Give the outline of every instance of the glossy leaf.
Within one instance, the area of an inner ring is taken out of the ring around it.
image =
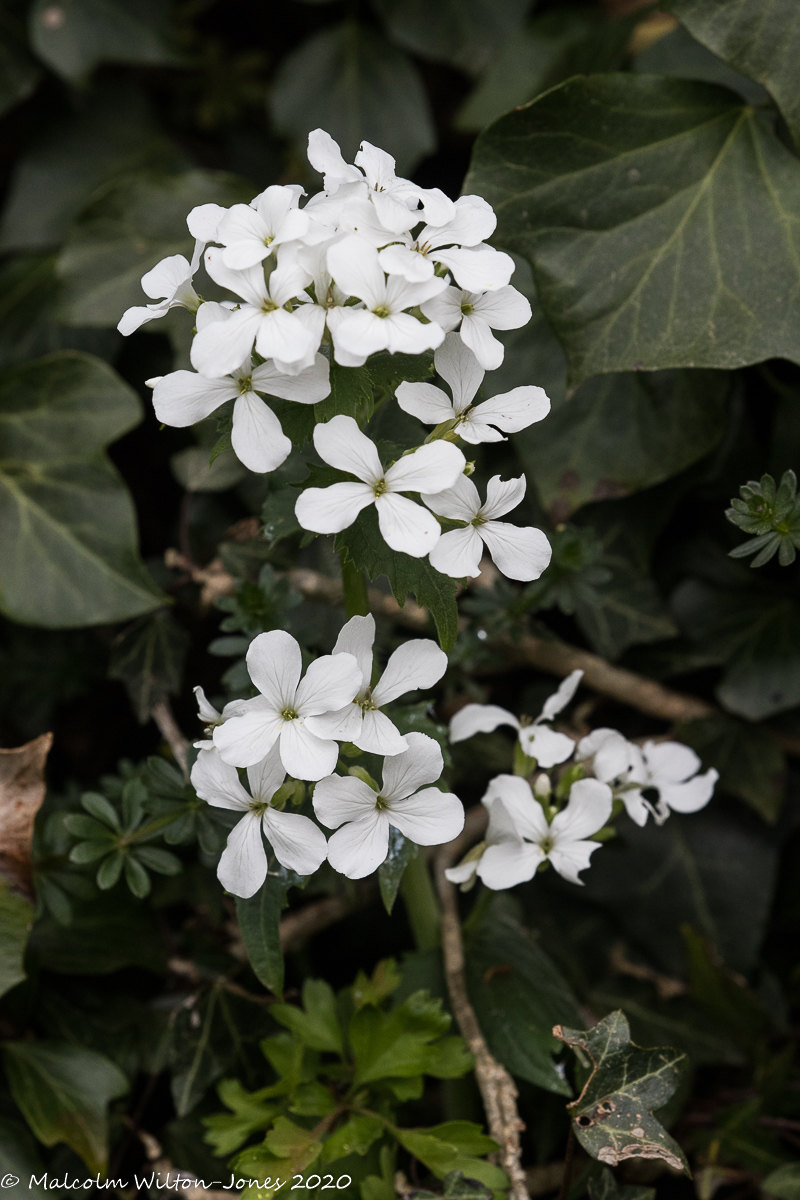
[[[571,381],[576,384],[599,372],[693,366],[729,369],[778,356],[800,361],[800,294],[797,264],[800,248],[800,168],[800,164],[773,134],[769,116],[745,106],[732,93],[711,85],[625,74],[573,79],[492,125],[478,140],[464,190],[484,195],[498,212],[497,243],[531,258],[543,307],[568,353]]]
[[[578,1141],[591,1156],[612,1167],[629,1158],[660,1159],[673,1168],[690,1173],[681,1147],[667,1133],[653,1114],[665,1105],[676,1089],[686,1062],[684,1055],[667,1048],[642,1049],[631,1042],[628,1022],[622,1012],[611,1013],[587,1032],[555,1026],[554,1034],[568,1045],[590,1057],[592,1070],[579,1097],[568,1106],[573,1119],[573,1128]]]
[[[126,487],[103,453],[105,446],[138,422],[141,410],[136,395],[105,363],[86,355],[64,351],[0,374],[0,518],[4,531],[5,552],[0,563],[0,606],[13,619],[56,629],[118,621],[152,610],[160,603],[160,594],[138,558],[134,510]]]

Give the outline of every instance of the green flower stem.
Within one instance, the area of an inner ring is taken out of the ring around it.
[[[343,553],[341,559],[342,578],[346,615],[348,619],[356,615],[367,616],[369,611],[366,576],[364,572],[355,568],[353,564],[345,560]]]
[[[403,875],[400,888],[416,945],[419,950],[437,949],[441,942],[441,917],[438,903],[424,854],[420,851],[409,862]]]

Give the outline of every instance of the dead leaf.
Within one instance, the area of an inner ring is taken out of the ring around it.
[[[53,741],[53,734],[48,732],[22,746],[12,749],[0,749],[0,872],[14,890],[31,900],[35,898],[32,876],[31,849],[35,817],[44,799],[46,787],[44,774],[47,757]]]

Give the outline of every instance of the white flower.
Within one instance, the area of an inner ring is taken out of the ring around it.
[[[703,808],[710,800],[719,776],[714,768],[700,775],[701,761],[692,749],[680,743],[647,741],[641,748],[625,739],[617,730],[602,728],[594,730],[580,741],[576,753],[578,761],[592,758],[595,776],[612,786],[615,794],[624,802],[628,815],[639,825],[643,827],[651,813],[659,824],[666,820],[671,810],[682,813],[693,813]],[[654,805],[643,794],[649,788],[658,792],[658,802]]]
[[[196,749],[209,749],[213,747],[213,732],[215,727],[222,724],[233,715],[240,715],[246,702],[242,700],[229,701],[224,707],[221,713],[209,702],[202,687],[196,686],[193,690],[198,706],[198,716],[204,725],[205,738],[193,743]]]
[[[309,228],[309,219],[305,212],[298,208],[299,196],[304,193],[301,187],[272,185],[253,200],[250,205],[238,204],[231,207],[218,225],[215,239],[225,246],[222,256],[223,263],[229,268],[241,270],[257,265],[282,244],[303,238]]]
[[[402,382],[396,390],[397,401],[402,409],[430,426],[451,423],[457,436],[472,444],[506,440],[498,430],[517,432],[544,418],[550,412],[550,402],[543,389],[533,386],[522,386],[473,406],[472,402],[484,378],[485,371],[458,335],[449,333],[434,355],[435,369],[452,391],[452,400],[439,388],[426,382]]]
[[[379,681],[371,688],[375,621],[372,615],[352,617],[341,630],[333,651],[334,655],[344,652],[352,654],[358,662],[362,678],[362,685],[353,702],[339,711],[317,719],[318,732],[324,728],[329,736],[339,741],[351,742],[363,751],[392,756],[408,749],[408,739],[401,735],[393,723],[380,709],[406,692],[432,687],[444,674],[448,662],[446,654],[430,639],[413,639],[402,644],[393,652]]]
[[[514,270],[514,262],[509,256],[483,244],[485,238],[490,236],[496,225],[496,217],[490,205],[478,196],[463,196],[456,200],[454,218],[441,226],[427,225],[415,236],[405,235],[402,240],[383,249],[380,255],[381,266],[390,274],[398,274],[411,281],[422,281],[433,276],[435,262],[450,269],[460,286],[478,292],[507,285]]]
[[[216,379],[182,370],[147,382],[154,388],[153,397],[154,409],[159,422],[175,427],[187,427],[204,419],[227,401],[235,400],[232,419],[231,444],[239,460],[252,471],[262,473],[273,471],[286,459],[291,450],[291,442],[283,433],[279,420],[257,392],[305,404],[315,404],[330,393],[329,364],[322,354],[317,354],[313,365],[297,375],[287,375],[277,370],[273,361],[253,368],[248,357],[247,363],[223,378]],[[198,330],[205,327],[205,311],[220,306],[204,303],[198,313]],[[220,309],[229,319],[230,310]]]
[[[457,742],[464,740],[479,732],[491,732],[501,725],[510,725],[518,731],[520,744],[527,755],[536,759],[541,767],[548,768],[566,761],[575,749],[575,743],[572,738],[551,729],[545,723],[551,721],[563,710],[573,697],[583,676],[583,670],[577,669],[564,679],[556,691],[546,701],[540,714],[533,723],[524,725],[510,712],[498,706],[492,705],[468,704],[457,712],[450,722],[450,741]]]
[[[481,366],[488,370],[496,369],[503,363],[504,347],[492,334],[493,329],[507,330],[523,326],[531,319],[531,307],[524,295],[511,286],[484,293],[463,290],[450,286],[438,296],[421,304],[423,313],[447,332],[454,330],[460,325],[460,335],[465,344],[472,350]]]
[[[582,779],[572,784],[568,804],[548,822],[543,809],[526,780],[518,776],[502,775],[493,780],[483,801],[489,808],[489,844],[478,864],[477,873],[486,886],[493,890],[502,890],[532,879],[541,863],[548,859],[556,871],[571,882],[580,884],[579,873],[590,865],[590,857],[600,844],[587,839],[605,825],[612,812],[612,792],[607,785],[595,779]]]
[[[443,762],[441,750],[434,740],[420,733],[410,733],[407,738],[409,747],[406,752],[384,759],[382,787],[378,793],[359,778],[332,775],[316,785],[313,800],[315,812],[322,824],[337,831],[328,842],[328,860],[335,869],[353,880],[371,874],[385,859],[388,851],[390,825],[394,826],[407,838],[420,845],[436,845],[450,841],[460,833],[464,824],[464,812],[459,798],[434,787],[418,788],[433,783],[441,776]]]
[[[334,771],[338,755],[337,743],[326,736],[316,734],[315,718],[332,710],[338,710],[351,701],[361,686],[361,672],[354,657],[348,654],[322,656],[311,663],[301,682],[302,658],[298,642],[286,631],[275,630],[258,635],[249,647],[246,658],[251,679],[262,695],[244,703],[241,714],[233,716],[214,730],[214,742],[224,762],[237,766],[251,766],[261,761],[278,741],[283,766],[294,778],[315,781]]]
[[[216,749],[202,749],[191,771],[191,781],[199,797],[214,806],[241,812],[243,817],[231,831],[217,869],[218,877],[227,891],[242,898],[249,898],[258,891],[266,879],[268,866],[262,838],[262,831],[270,843],[278,861],[283,867],[306,876],[315,872],[326,858],[327,846],[324,834],[308,817],[270,807],[270,802],[286,776],[277,744],[261,762],[247,769],[250,795],[240,782],[236,768],[223,762]]]
[[[366,181],[362,172],[355,166],[345,162],[339,146],[327,132],[319,128],[309,132],[307,156],[312,167],[323,175],[323,184],[325,193],[334,194],[342,184],[355,183],[363,185],[363,190],[366,191]]]
[[[308,488],[301,493],[295,507],[297,520],[303,528],[319,533],[336,533],[350,526],[363,509],[375,503],[381,535],[392,549],[420,558],[433,548],[440,535],[439,525],[427,510],[400,494],[405,491],[428,492],[431,487],[449,488],[464,470],[464,455],[451,443],[441,441],[425,445],[402,457],[387,470],[382,467],[375,444],[362,433],[353,417],[339,415],[315,427],[313,437],[315,447],[321,458],[331,466],[354,475],[359,482],[339,482],[325,488]]]
[[[143,292],[159,302],[143,306],[135,306],[126,310],[117,326],[118,331],[126,337],[146,323],[164,316],[172,307],[183,307],[194,313],[201,302],[193,286],[192,280],[198,267],[203,244],[197,240],[191,264],[183,255],[173,255],[162,260],[141,278]]]
[[[420,305],[447,287],[446,280],[435,277],[421,283],[410,283],[398,276],[385,277],[376,248],[358,235],[350,235],[330,246],[327,258],[330,274],[344,293],[364,301],[365,307],[343,307],[332,309],[328,316],[337,362],[342,352],[347,356],[347,366],[356,358],[360,366],[370,354],[383,350],[413,354],[437,347],[444,339],[444,331],[434,322],[425,324],[405,310]]]
[[[490,479],[487,488],[487,500],[482,504],[476,485],[467,476],[461,475],[452,487],[433,495],[423,494],[422,499],[437,515],[464,523],[463,527],[443,534],[430,553],[431,566],[442,573],[455,578],[479,576],[484,543],[500,571],[509,578],[524,581],[537,579],[549,564],[552,552],[548,539],[542,531],[534,527],[518,527],[496,519],[517,507],[525,495],[525,476],[503,482],[499,475]]]
[[[277,253],[277,265],[266,280],[262,265],[235,271],[225,266],[222,257],[224,250],[212,246],[205,254],[206,270],[215,282],[242,297],[244,302],[234,310],[228,320],[216,320],[198,331],[191,348],[191,361],[196,370],[212,378],[219,378],[238,368],[251,352],[254,341],[257,352],[264,358],[274,358],[282,364],[300,362],[316,350],[311,334],[295,314],[286,310],[285,305],[303,291],[310,280],[309,274],[299,263],[291,246]]]
[[[206,203],[192,209],[187,217],[187,225],[191,234],[198,242],[202,243],[201,250],[207,244],[217,240],[217,230],[220,223],[229,210],[214,203]]]

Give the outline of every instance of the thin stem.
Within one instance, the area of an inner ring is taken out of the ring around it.
[[[348,619],[356,615],[365,616],[370,612],[368,597],[366,576],[362,570],[358,570],[351,562],[345,560],[344,553],[342,553],[341,560],[342,581],[346,614]]]
[[[427,864],[423,853],[419,853],[409,862],[403,875],[400,888],[416,945],[419,950],[437,949],[441,940],[441,917],[438,903]]]

